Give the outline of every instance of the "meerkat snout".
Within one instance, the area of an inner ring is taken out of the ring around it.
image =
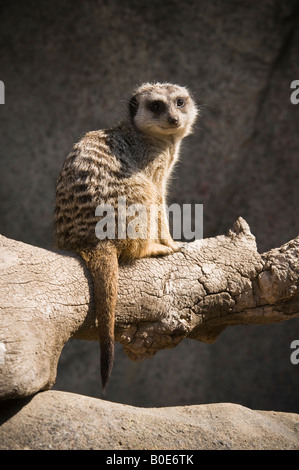
[[[169,116],[168,119],[169,124],[173,125],[174,126],[179,126],[180,123],[178,118],[177,117]]]

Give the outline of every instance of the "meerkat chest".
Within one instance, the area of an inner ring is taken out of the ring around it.
[[[158,153],[147,166],[146,171],[147,177],[149,177],[153,183],[159,186],[163,186],[166,182],[177,159],[177,153],[175,149],[169,149]]]

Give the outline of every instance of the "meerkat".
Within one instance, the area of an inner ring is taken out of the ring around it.
[[[114,360],[114,325],[117,296],[119,262],[133,259],[170,254],[181,249],[171,236],[165,211],[167,187],[171,173],[179,155],[180,144],[183,138],[190,134],[197,115],[197,107],[187,88],[168,83],[145,83],[136,89],[129,100],[127,114],[124,120],[111,129],[88,132],[74,147],[66,159],[56,185],[56,202],[54,219],[56,246],[61,249],[78,252],[85,261],[93,280],[95,304],[101,355],[101,373],[103,392],[109,379]],[[120,197],[125,197],[127,206],[133,204],[140,204],[148,210],[151,205],[159,207],[158,216],[154,221],[146,222],[145,237],[121,238],[116,234],[114,239],[99,239],[94,231],[98,220],[95,214],[96,207],[109,205],[114,207],[116,218],[120,218],[122,209],[118,203]],[[157,238],[150,237],[151,224],[157,224]]]

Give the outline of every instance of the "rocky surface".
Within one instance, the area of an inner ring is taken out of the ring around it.
[[[0,449],[18,450],[22,449],[45,450],[97,449],[116,450],[163,450],[201,449],[210,450],[299,450],[299,415],[295,414],[270,411],[255,411],[236,404],[226,403],[160,408],[140,408],[110,402],[81,395],[56,391],[48,391],[37,394],[29,400],[2,402],[0,410],[1,425],[0,430]]]

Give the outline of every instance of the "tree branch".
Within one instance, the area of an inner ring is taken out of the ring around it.
[[[184,244],[182,251],[165,257],[138,260],[121,266],[115,330],[116,340],[122,343],[126,352],[131,359],[140,360],[153,355],[160,349],[174,347],[186,337],[210,343],[229,325],[267,323],[282,321],[299,316],[299,291],[298,287],[299,271],[299,237],[278,248],[263,254],[258,253],[254,237],[245,221],[240,217],[227,235]],[[26,396],[51,387],[55,381],[58,360],[64,345],[71,337],[93,340],[97,340],[91,279],[80,257],[70,253],[49,251],[0,237],[0,309],[1,313],[0,336],[0,398]]]

